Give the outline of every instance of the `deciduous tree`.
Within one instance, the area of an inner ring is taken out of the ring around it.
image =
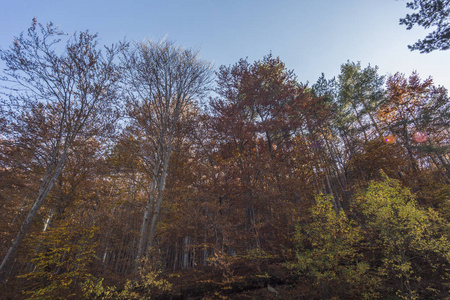
[[[0,269],[1,277],[29,229],[38,211],[55,184],[70,153],[72,144],[77,140],[88,139],[99,134],[109,127],[115,91],[115,84],[118,79],[117,69],[113,60],[119,49],[116,45],[106,49],[104,55],[97,47],[97,36],[86,31],[75,34],[68,38],[64,46],[60,43],[65,35],[52,24],[43,25],[34,20],[26,35],[17,36],[9,50],[0,50],[0,57],[6,63],[5,84],[9,91],[9,103],[10,112],[5,138],[1,142],[13,144],[29,151],[35,164],[39,165],[42,170],[40,178],[40,186],[32,207],[3,259]]]
[[[123,53],[124,82],[127,86],[125,94],[127,99],[128,114],[131,118],[131,123],[127,130],[134,135],[139,144],[138,154],[142,163],[144,172],[150,179],[150,186],[148,190],[148,201],[144,214],[141,228],[136,260],[136,271],[145,253],[151,250],[160,213],[162,199],[165,188],[170,158],[172,153],[175,134],[180,118],[208,89],[211,76],[211,65],[198,57],[198,53],[190,50],[179,47],[169,41],[163,41],[158,43],[149,41],[135,44],[129,51]]]
[[[359,205],[366,219],[366,225],[371,233],[376,252],[382,254],[379,275],[386,280],[385,289],[391,289],[400,296],[412,299],[440,297],[449,290],[445,286],[448,281],[448,270],[450,263],[450,243],[446,234],[448,225],[433,209],[426,210],[418,206],[409,189],[402,187],[398,181],[390,178],[383,172],[381,181],[372,181],[363,195],[358,198]]]

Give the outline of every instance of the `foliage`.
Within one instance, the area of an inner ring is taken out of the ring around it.
[[[95,240],[95,236],[98,228],[94,227],[88,228],[84,228],[75,223],[69,222],[63,222],[35,237],[32,242],[36,251],[31,261],[36,266],[32,272],[19,276],[27,279],[30,284],[25,294],[31,299],[75,299],[79,290],[79,284],[89,277],[89,266],[95,258],[95,251],[98,244]]]
[[[302,224],[297,225],[295,238],[297,242],[297,262],[292,266],[299,270],[301,274],[315,278],[315,287],[321,291],[317,293],[323,297],[330,297],[335,294],[344,297],[356,297],[371,298],[376,295],[374,289],[377,282],[375,277],[371,276],[369,263],[364,261],[358,250],[362,243],[363,237],[362,231],[354,221],[350,221],[342,209],[338,214],[334,209],[331,196],[318,195],[316,199],[316,205],[311,208],[311,219]]]
[[[417,206],[414,197],[407,188],[403,188],[397,180],[391,179],[382,173],[383,181],[372,181],[365,193],[358,198],[366,219],[366,226],[374,235],[374,246],[381,255],[378,270],[380,275],[385,281],[385,287],[389,287],[400,296],[409,299],[421,298],[425,295],[434,297],[448,288],[447,284],[450,274],[450,243],[448,239],[448,224],[441,218],[437,212],[431,209],[426,210]]]
[[[99,279],[92,276],[87,278],[82,284],[81,288],[82,288],[84,298],[89,299],[100,299],[104,300],[109,299],[119,299],[119,292],[115,286],[104,286],[103,283],[104,279]]]
[[[118,295],[126,299],[142,299],[143,296],[147,297],[151,296],[154,291],[167,291],[171,289],[171,284],[167,280],[160,278],[161,271],[153,269],[147,260],[140,264],[143,266],[139,269],[138,276],[139,279],[136,281],[129,280],[125,283],[124,290]]]
[[[124,94],[126,101],[127,113],[131,121],[126,131],[139,141],[139,147],[134,155],[140,157],[142,172],[149,177],[148,202],[144,213],[135,265],[135,272],[138,267],[138,263],[147,253],[151,251],[161,208],[170,159],[173,151],[175,136],[181,120],[190,117],[190,111],[195,111],[198,98],[208,91],[211,78],[211,65],[198,57],[198,53],[175,45],[172,41],[163,40],[158,43],[150,41],[136,43],[133,47],[122,53],[123,81],[129,87],[124,89]]]
[[[428,53],[437,50],[448,50],[450,47],[450,24],[449,20],[450,16],[450,2],[446,0],[416,0],[407,3],[407,7],[414,10],[419,10],[417,13],[407,14],[405,18],[400,19],[400,25],[406,25],[408,30],[412,28],[415,24],[421,26],[427,29],[432,26],[436,26],[437,28],[426,36],[424,40],[418,40],[415,44],[407,46],[411,50],[418,50],[422,53]]]
[[[34,196],[33,204],[4,257],[0,266],[0,278],[4,275],[8,266],[30,228],[38,212],[53,188],[70,154],[74,143],[110,132],[114,121],[112,105],[116,98],[118,75],[114,57],[122,47],[106,47],[104,52],[98,49],[97,36],[86,31],[65,39],[66,44],[62,47],[61,43],[65,34],[51,23],[44,26],[34,19],[26,35],[22,34],[16,38],[8,50],[0,49],[0,59],[4,61],[6,66],[4,73],[0,78],[8,92],[8,100],[5,105],[8,109],[6,131],[3,143],[20,148],[32,158],[30,168],[38,166],[38,171],[34,179],[41,185]]]
[[[447,91],[444,87],[438,87],[433,84],[432,78],[428,78],[422,81],[417,72],[413,72],[408,78],[403,74],[397,73],[389,77],[387,81],[387,94],[389,101],[385,101],[379,108],[379,116],[381,121],[386,124],[391,133],[395,134],[407,144],[411,144],[414,131],[422,132],[426,132],[428,136],[428,141],[438,142],[445,141],[446,137],[444,135],[445,127],[450,116],[450,109]]]
[[[103,279],[98,279],[94,277],[88,279],[82,284],[83,296],[87,299],[150,299],[153,294],[157,291],[168,291],[171,289],[171,285],[167,280],[160,278],[161,271],[152,269],[148,267],[148,263],[143,262],[138,274],[139,280],[127,280],[122,290],[120,290],[114,286],[103,286]]]

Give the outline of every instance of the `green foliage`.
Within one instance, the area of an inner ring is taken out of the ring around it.
[[[415,44],[407,46],[411,51],[418,50],[422,53],[428,53],[437,50],[448,50],[450,47],[450,24],[449,20],[450,12],[450,2],[447,0],[415,0],[407,3],[407,7],[414,10],[419,10],[418,12],[411,14],[407,14],[405,18],[400,18],[400,24],[406,25],[409,31],[415,24],[426,28],[433,26],[437,26],[435,30],[427,35],[424,40],[418,40]]]
[[[363,237],[361,231],[355,222],[348,219],[346,215],[342,210],[337,214],[334,209],[331,196],[326,196],[320,195],[316,197],[316,204],[311,210],[311,220],[305,225],[297,225],[296,238],[298,249],[297,256],[298,262],[294,265],[303,275],[311,276],[316,279],[316,284],[325,292],[333,286],[333,295],[340,294],[343,296],[352,297],[358,296],[366,298],[374,297],[373,287],[376,283],[376,279],[369,276],[369,264],[366,262],[361,262],[362,257],[358,250],[357,246],[362,242]],[[327,297],[331,295],[324,294],[323,297]]]
[[[24,293],[31,299],[63,299],[76,298],[76,293],[80,283],[90,276],[88,267],[95,257],[95,249],[97,245],[94,238],[97,229],[96,227],[86,228],[80,227],[71,222],[64,222],[52,228],[40,235],[35,237],[32,243],[36,249],[33,260],[35,267],[34,271],[20,276],[19,277],[28,279],[31,284]]]
[[[296,234],[297,248],[297,261],[293,266],[303,275],[312,279],[317,288],[316,296],[325,298],[335,296],[345,297],[370,298],[381,296],[395,296],[404,299],[439,298],[448,293],[450,274],[450,243],[448,239],[448,221],[440,216],[435,210],[418,206],[410,190],[401,186],[399,181],[389,178],[385,173],[381,173],[382,180],[372,182],[356,199],[353,205],[362,226],[349,219],[343,211],[336,213],[333,207],[331,196],[316,196],[316,204],[311,210],[310,219],[297,226]]]
[[[382,135],[375,116],[377,108],[384,99],[384,92],[383,88],[384,80],[384,76],[378,75],[378,66],[372,67],[370,65],[363,69],[360,63],[348,62],[341,65],[341,73],[338,77],[336,97],[336,103],[337,105],[335,123],[336,127],[342,132],[353,134],[362,133],[366,142],[368,141],[368,136],[369,128],[373,127],[378,135]]]
[[[358,198],[362,211],[365,216],[368,229],[374,236],[374,245],[376,252],[382,254],[381,261],[377,263],[380,276],[386,280],[385,285],[399,296],[406,299],[418,299],[424,293],[430,297],[430,293],[447,290],[446,283],[450,278],[450,245],[449,241],[442,230],[449,227],[437,212],[431,209],[426,210],[417,206],[414,198],[409,189],[403,188],[397,180],[391,179],[382,172],[383,180],[371,183],[363,196]],[[425,286],[427,291],[422,290]]]

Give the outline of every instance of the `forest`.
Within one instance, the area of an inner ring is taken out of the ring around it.
[[[271,53],[253,62],[243,58],[233,65],[214,67],[195,52],[168,40],[118,43],[104,48],[96,35],[86,31],[68,35],[52,24],[40,24],[34,19],[30,28],[15,39],[9,48],[0,50],[0,58],[6,66],[1,76],[0,110],[0,299],[448,299],[450,288],[450,106],[447,88],[434,85],[432,78],[421,78],[417,72],[383,76],[377,67],[350,61],[342,63],[339,76],[327,79],[324,74],[313,84],[298,82],[296,74]]]

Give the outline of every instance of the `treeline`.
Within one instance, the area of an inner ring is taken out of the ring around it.
[[[4,299],[128,299],[193,297],[213,299],[256,297],[292,299],[374,299],[443,299],[449,294],[450,260],[449,224],[450,214],[449,100],[446,88],[435,86],[431,78],[422,80],[417,73],[380,76],[376,67],[344,62],[338,78],[326,79],[324,75],[312,86],[298,82],[295,75],[280,59],[269,55],[253,63],[243,59],[231,66],[221,66],[217,72],[195,52],[166,41],[118,44],[100,49],[96,36],[86,31],[68,37],[51,24],[42,25],[34,21],[28,32],[17,37],[9,49],[0,51],[4,64],[0,125],[0,221],[1,293]]]

